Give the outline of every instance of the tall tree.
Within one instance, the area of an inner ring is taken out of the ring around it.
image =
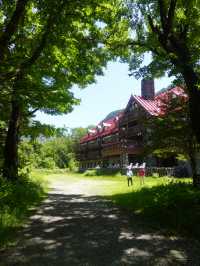
[[[11,3],[10,5],[8,1],[2,1],[1,4],[2,8],[1,17],[1,22],[4,22],[4,27],[1,27],[0,34],[0,63],[2,64],[5,58],[9,51],[9,45],[11,40],[13,36],[16,32],[18,28],[20,22],[24,17],[26,6],[28,2],[28,0],[17,0],[15,4]],[[6,13],[9,14],[11,11],[12,8],[14,10],[11,16],[6,16]],[[3,12],[6,10],[7,12]]]
[[[162,157],[169,156],[176,156],[180,155],[189,161],[191,165],[192,170],[193,184],[196,187],[200,187],[200,179],[197,172],[196,161],[196,155],[200,148],[197,142],[189,123],[190,120],[188,106],[188,100],[186,95],[184,94],[177,96],[173,93],[173,90],[168,90],[163,97],[162,93],[159,100],[159,106],[162,111],[162,115],[158,117],[153,117],[145,121],[146,126],[148,129],[148,140],[145,153],[153,153],[158,155]]]
[[[200,125],[199,121],[200,111],[200,92],[199,88],[200,80],[199,69],[200,49],[200,29],[199,25],[200,21],[200,2],[197,0],[183,1],[185,0],[127,0],[126,2],[129,7],[129,16],[131,27],[133,32],[132,37],[128,42],[131,48],[132,55],[130,65],[133,74],[141,76],[152,76],[159,77],[168,71],[168,75],[174,75],[182,78],[187,88],[189,97],[189,107],[191,126],[197,138],[198,142],[200,142]],[[141,67],[144,53],[151,53],[151,59],[149,64]]]
[[[79,100],[75,99],[73,94],[70,89],[74,83],[82,87],[95,81],[95,75],[103,75],[102,68],[106,66],[106,62],[116,56],[113,51],[109,51],[105,44],[105,40],[112,35],[114,38],[119,39],[127,35],[127,23],[123,18],[124,10],[120,0],[101,0],[103,1],[91,0],[84,1],[76,0],[64,0],[58,1],[38,0],[36,1],[31,0],[27,1],[1,1],[0,26],[2,29],[2,37],[10,22],[15,26],[7,39],[2,56],[4,64],[0,66],[0,70],[1,86],[6,93],[10,108],[10,116],[8,120],[8,130],[5,144],[3,173],[6,178],[11,179],[17,178],[18,174],[17,170],[18,166],[17,150],[19,139],[20,125],[24,119],[33,115],[35,111],[40,110],[50,114],[61,114],[71,112],[73,105],[78,104]],[[18,4],[23,4],[18,15],[14,15],[18,8]],[[118,31],[116,25],[119,25]]]

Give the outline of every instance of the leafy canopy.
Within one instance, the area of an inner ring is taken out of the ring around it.
[[[167,72],[170,75],[175,75],[179,78],[183,78],[180,75],[183,71],[184,62],[190,64],[199,75],[200,35],[200,2],[196,0],[187,1],[181,0],[128,0],[125,1],[129,8],[129,13],[130,23],[132,30],[132,37],[128,43],[131,48],[132,56],[130,62],[130,68],[132,72],[136,77],[147,76],[159,77],[163,75]],[[150,52],[151,58],[150,62],[146,65],[142,65],[144,54]]]
[[[70,89],[74,84],[83,87],[95,81],[95,75],[103,75],[102,68],[106,66],[107,61],[113,59],[118,55],[108,49],[104,41],[109,38],[113,40],[123,38],[127,33],[127,23],[124,17],[123,19],[124,9],[120,0],[114,0],[110,1],[106,0],[99,1],[95,0],[79,1],[80,0],[69,1],[63,0],[59,1],[35,0],[27,0],[25,6],[24,11],[19,19],[18,26],[9,40],[7,49],[4,53],[0,66],[0,74],[1,86],[4,92],[0,94],[1,99],[6,97],[8,103],[11,101],[11,96],[20,103],[21,108],[25,111],[39,109],[50,114],[59,114],[66,113],[72,110],[72,106],[79,103],[79,100],[74,98],[74,96]],[[5,29],[12,17],[16,7],[20,0],[16,1],[1,1],[0,22],[0,38],[3,34]]]

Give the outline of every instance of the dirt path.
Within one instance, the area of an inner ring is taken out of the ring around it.
[[[183,265],[200,266],[200,248],[197,242],[180,238],[168,238],[149,229],[144,229],[138,222],[134,223],[134,219],[122,212],[110,202],[87,192],[88,184],[84,181],[66,186],[63,181],[53,183],[48,199],[44,201],[36,213],[30,217],[29,221],[20,233],[20,237],[17,246],[9,249],[0,254],[0,266],[21,266],[50,266],[54,265],[63,266],[71,266],[75,265],[86,266],[145,265],[159,266],[172,265]]]

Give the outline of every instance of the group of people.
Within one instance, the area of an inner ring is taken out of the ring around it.
[[[133,185],[133,173],[132,169],[136,169],[138,170],[137,175],[138,175],[140,179],[140,183],[141,185],[144,184],[144,180],[145,172],[146,163],[142,163],[140,166],[139,163],[136,163],[134,166],[133,163],[129,163],[131,164],[127,166],[127,173],[126,171],[128,186]]]

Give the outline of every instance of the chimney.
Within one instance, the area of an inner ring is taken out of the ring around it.
[[[154,82],[154,80],[152,79],[142,79],[141,84],[141,95],[144,99],[149,100],[153,100],[155,95]]]

